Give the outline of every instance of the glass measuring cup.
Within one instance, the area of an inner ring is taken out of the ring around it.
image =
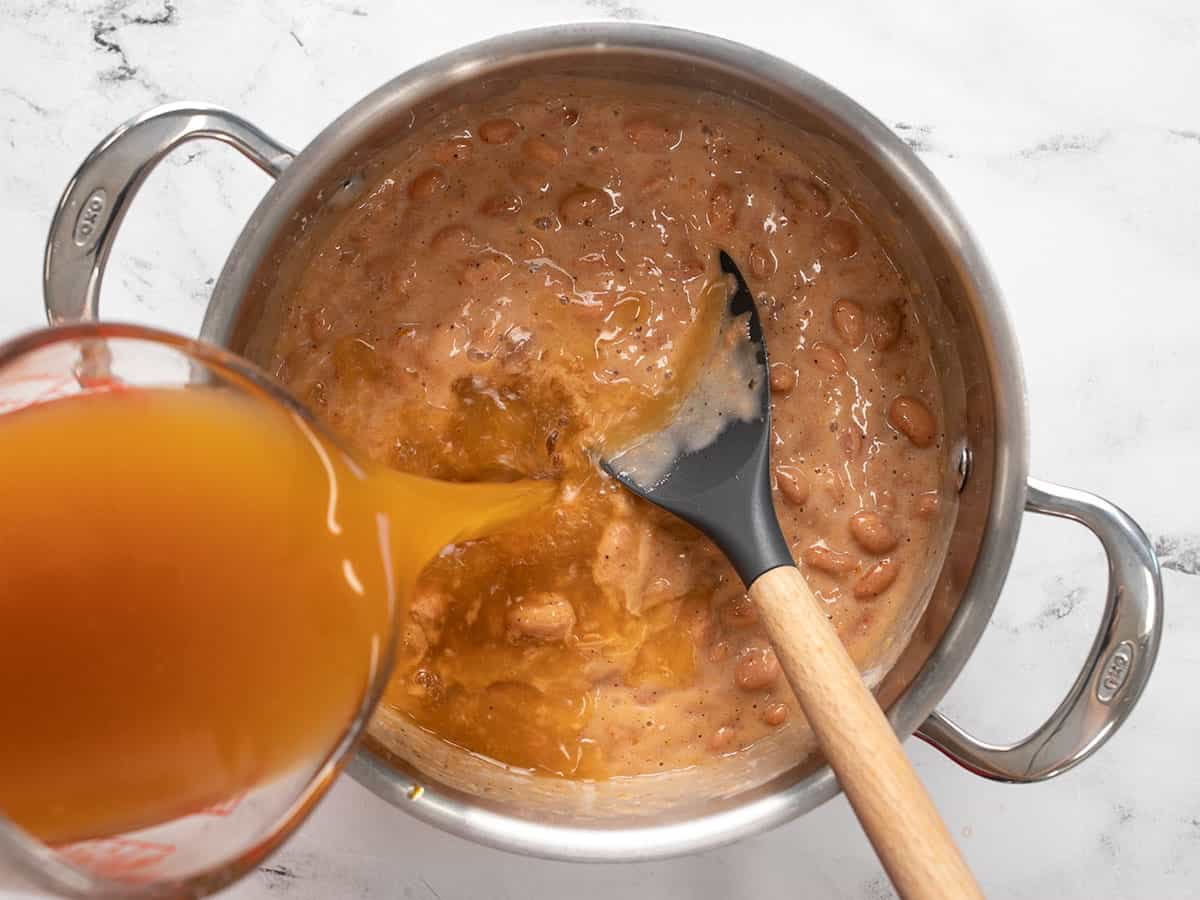
[[[437,509],[422,519],[419,540],[386,543],[386,529],[381,529],[381,547],[392,560],[382,562],[383,574],[357,570],[370,596],[377,596],[383,639],[372,644],[369,661],[354,670],[353,694],[337,732],[281,775],[250,785],[156,825],[50,846],[0,815],[0,858],[50,890],[76,897],[197,897],[219,889],[256,866],[294,830],[333,781],[366,724],[390,672],[398,602],[405,589],[403,573],[393,579],[389,564],[413,573],[440,545],[484,530],[517,510],[523,500],[488,521],[474,521],[464,531]],[[368,482],[372,469],[358,466],[282,388],[245,361],[217,349],[175,335],[136,326],[87,323],[33,333],[0,346],[0,418],[54,401],[124,389],[215,388],[255,402],[261,415],[282,415],[304,434],[306,451],[328,476],[328,510],[321,495],[321,523],[352,530],[346,498]],[[368,483],[372,491],[382,493],[382,504],[409,495],[394,489],[424,490],[443,506],[480,497],[516,497],[515,485],[470,486],[450,485],[386,476]],[[88,446],[71,447],[71,458],[88,467]],[[71,546],[45,548],[69,560]],[[171,434],[163,433],[162,453],[172,453]],[[10,603],[33,602],[35,598],[12,596]],[[10,725],[20,741],[20,722]],[[8,509],[10,529],[18,521]],[[1,690],[19,690],[19,685],[7,684]]]

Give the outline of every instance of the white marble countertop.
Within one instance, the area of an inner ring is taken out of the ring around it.
[[[1020,0],[985,5],[923,0],[888,11],[860,3],[681,0],[523,0],[399,4],[330,0],[305,6],[274,0],[0,0],[0,258],[5,279],[0,338],[41,324],[40,264],[49,216],[67,178],[97,140],[123,119],[164,100],[198,98],[231,107],[286,143],[301,147],[345,107],[388,78],[441,51],[501,31],[568,19],[639,18],[716,32],[790,59],[846,91],[898,130],[950,189],[987,250],[1011,306],[1028,375],[1034,474],[1099,492],[1127,508],[1155,538],[1165,563],[1166,633],[1155,677],[1127,726],[1091,761],[1052,782],[1019,788],[974,778],[919,742],[906,746],[991,897],[1200,897],[1200,707],[1200,489],[1196,475],[1200,427],[1200,9],[1188,0],[1057,4]],[[797,822],[727,848],[669,862],[614,866],[577,866],[528,860],[467,844],[406,817],[346,779],[288,845],[260,871],[226,893],[231,900],[388,897],[431,898],[787,897],[878,898],[892,895],[843,798]],[[984,738],[1014,739],[1041,721],[1063,695],[1090,643],[1103,602],[1103,557],[1081,528],[1027,518],[1017,558],[992,625],[943,707]],[[190,144],[152,174],[120,234],[104,289],[104,315],[196,332],[211,282],[234,238],[268,184],[262,175],[220,145]],[[2,900],[34,895],[0,887]]]

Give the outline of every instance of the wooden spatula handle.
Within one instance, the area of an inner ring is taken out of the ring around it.
[[[803,576],[795,567],[774,568],[761,576],[748,589],[771,638],[782,667],[842,787],[899,894],[909,900],[982,897],[982,893],[929,796],[912,767],[888,721],[864,682]]]

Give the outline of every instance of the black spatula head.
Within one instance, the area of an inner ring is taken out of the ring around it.
[[[769,476],[771,422],[768,360],[760,322],[750,289],[730,256],[720,253],[720,267],[737,282],[729,300],[729,319],[737,323],[752,351],[753,364],[736,372],[746,379],[745,389],[752,393],[754,402],[746,416],[734,416],[719,405],[691,404],[690,415],[709,408],[716,419],[697,430],[716,437],[698,449],[686,451],[650,471],[631,463],[636,454],[631,448],[601,460],[602,467],[632,491],[685,520],[706,534],[725,554],[747,586],[766,570],[795,563],[780,530],[772,504]],[[689,431],[699,424],[693,420],[688,425]],[[664,446],[679,446],[674,439]],[[655,442],[654,434],[646,442]]]

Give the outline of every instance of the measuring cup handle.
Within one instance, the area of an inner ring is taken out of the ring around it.
[[[100,285],[108,256],[127,207],[147,176],[163,157],[180,144],[196,138],[210,138],[229,144],[273,177],[279,177],[295,154],[243,119],[222,108],[196,103],[175,103],[156,107],[120,125],[91,151],[68,184],[57,207],[49,233],[44,262],[44,301],[48,320],[52,325],[97,318]]]

